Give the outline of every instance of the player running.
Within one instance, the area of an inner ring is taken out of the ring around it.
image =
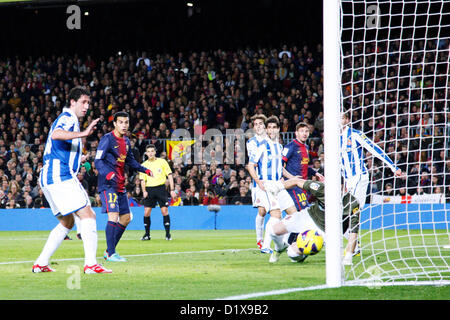
[[[85,117],[90,105],[90,92],[83,87],[75,87],[70,90],[68,97],[69,104],[52,124],[44,150],[44,164],[39,177],[39,183],[54,215],[59,221],[58,225],[51,231],[42,251],[32,268],[32,272],[37,273],[54,271],[49,265],[49,260],[74,225],[74,214],[80,218],[80,231],[85,253],[84,270],[85,274],[111,273],[112,271],[98,264],[96,258],[98,239],[97,233],[96,216],[91,207],[89,197],[77,177],[80,167],[82,152],[82,139],[92,134],[99,119],[92,121],[84,131],[80,132],[79,118]]]
[[[116,251],[116,247],[131,219],[131,213],[125,187],[125,164],[137,171],[152,175],[152,171],[140,165],[135,159],[131,150],[130,142],[127,136],[129,125],[129,116],[127,112],[120,111],[114,114],[114,131],[104,135],[100,140],[95,159],[95,166],[99,172],[98,177],[98,190],[102,204],[102,213],[108,213],[108,221],[105,229],[107,248],[104,254],[104,258],[108,261],[119,262],[123,262],[127,260],[120,256]]]

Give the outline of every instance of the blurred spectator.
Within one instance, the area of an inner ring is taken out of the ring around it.
[[[199,205],[199,200],[195,197],[190,189],[189,188],[186,192],[186,196],[184,200],[183,201],[183,206],[186,206]]]
[[[210,190],[206,192],[208,193],[207,194],[204,198],[203,196],[202,203],[203,205],[218,204],[219,204],[219,198],[215,195],[214,191]]]
[[[125,52],[119,57],[95,60],[92,56],[55,56],[0,59],[0,187],[4,200],[14,197],[13,206],[31,206],[30,196],[36,207],[48,207],[37,182],[43,163],[43,147],[52,123],[67,103],[68,88],[85,79],[91,91],[91,107],[82,128],[93,118],[101,118],[96,133],[83,142],[85,158],[78,178],[94,200],[97,193],[97,171],[93,163],[99,138],[112,129],[111,116],[120,109],[130,113],[132,124],[129,135],[134,156],[140,161],[145,147],[150,142],[156,145],[158,156],[167,159],[165,139],[170,139],[174,129],[185,128],[191,133],[203,133],[208,129],[251,129],[250,118],[254,113],[275,114],[280,118],[281,130],[287,139],[298,121],[308,122],[310,130],[310,155],[312,167],[323,174],[324,151],[323,144],[323,91],[322,48],[305,45],[301,47],[284,45],[279,47],[242,50],[192,52],[185,54],[150,54],[146,52]],[[387,71],[381,62],[370,75],[359,71],[351,73],[352,59],[343,59],[343,107],[354,107],[352,118],[355,126],[384,146],[407,174],[405,179],[389,177],[376,159],[370,167],[374,190],[384,192],[389,182],[397,195],[403,187],[406,194],[418,194],[418,187],[429,193],[440,191],[449,194],[450,164],[446,150],[450,145],[448,120],[450,115],[445,108],[445,81],[426,76],[431,70],[418,68],[415,64],[404,66],[411,69],[407,74],[420,75],[408,83],[390,76],[384,79],[370,78]],[[188,189],[201,204],[217,201],[219,197],[229,203],[240,193],[240,189],[251,186],[251,181],[244,166],[246,150],[236,143],[233,152],[235,164],[218,165],[213,158],[223,150],[214,150],[203,164],[192,164],[195,152],[191,149],[191,160],[179,164],[170,162],[179,180],[179,201],[184,201]],[[448,60],[438,47],[425,58],[446,70]],[[392,41],[390,49],[380,42],[378,50],[393,50],[398,53],[393,59],[400,61],[405,53],[400,52],[400,43]],[[126,187],[135,197],[136,173],[126,171]],[[360,46],[354,46],[351,56],[362,56],[358,64],[373,63]],[[424,51],[419,41],[407,54]],[[437,86],[432,95],[420,90],[434,85],[435,80]],[[208,143],[199,141],[194,146],[204,151]],[[412,99],[422,102],[420,106],[406,102]],[[389,72],[397,73],[398,66],[394,64]],[[435,179],[433,170],[442,175],[442,179]],[[441,48],[449,48],[447,39]],[[367,52],[375,51],[368,45]],[[416,165],[420,159],[425,165]]]
[[[248,190],[245,186],[241,186],[239,189],[239,195],[233,197],[231,200],[230,204],[239,205],[248,205],[252,203],[251,197],[249,194]]]

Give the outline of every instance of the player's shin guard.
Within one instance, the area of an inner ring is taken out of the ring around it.
[[[163,222],[166,233],[166,237],[170,237],[170,216],[168,215],[164,216],[163,217]]]
[[[272,232],[271,235],[271,237],[274,243],[274,249],[279,252],[284,250],[286,247],[286,245],[283,240],[284,236],[283,235],[279,236],[278,236]]]
[[[98,242],[97,229],[96,220],[92,218],[85,218],[80,221],[81,230],[81,234],[84,248],[85,256],[85,265],[91,266],[97,264],[96,256],[97,250],[97,240]]]
[[[42,266],[48,266],[50,258],[60,245],[70,230],[59,223],[50,233],[45,245],[42,251],[35,264]]]
[[[114,255],[115,251],[116,244],[115,239],[115,231],[117,223],[111,221],[107,221],[106,227],[105,230],[105,235],[106,239],[108,256]]]
[[[262,248],[270,248],[270,246],[272,239],[271,235],[273,232],[273,225],[280,221],[280,219],[278,218],[270,217],[266,225],[263,244]]]
[[[114,247],[116,247],[122,236],[125,231],[126,228],[127,227],[119,223],[116,223],[116,225],[114,231]]]
[[[150,216],[146,217],[145,215],[143,219],[144,222],[145,234],[150,234],[151,219]]]
[[[255,225],[256,237],[257,241],[261,240],[263,239],[264,227],[264,223],[265,217],[262,216],[258,213],[256,216],[255,221]]]

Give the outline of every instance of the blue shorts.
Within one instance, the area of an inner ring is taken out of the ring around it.
[[[304,190],[297,186],[295,187],[287,190],[289,194],[293,200],[296,207],[298,211],[300,211],[308,207],[309,205],[309,200],[308,202],[309,197],[308,193]]]
[[[119,193],[112,189],[108,189],[110,190],[105,190],[99,193],[101,199],[102,205],[102,213],[117,212],[120,214],[126,214],[130,213],[129,203],[128,198],[126,193]]]

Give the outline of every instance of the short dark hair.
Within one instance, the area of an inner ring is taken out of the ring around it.
[[[86,87],[80,86],[76,86],[69,91],[68,99],[69,101],[69,106],[71,100],[78,101],[82,95],[86,95],[90,97],[90,91]]]
[[[116,122],[118,117],[124,117],[129,118],[129,114],[127,112],[123,111],[118,111],[120,112],[116,112],[114,115],[113,123],[114,122]]]
[[[153,144],[149,144],[146,146],[146,150],[147,150],[151,148],[155,149],[156,151],[156,146]]]
[[[271,123],[277,124],[275,125],[278,127],[280,127],[280,122],[277,116],[273,115],[268,118],[267,119],[265,123],[266,127]]]

